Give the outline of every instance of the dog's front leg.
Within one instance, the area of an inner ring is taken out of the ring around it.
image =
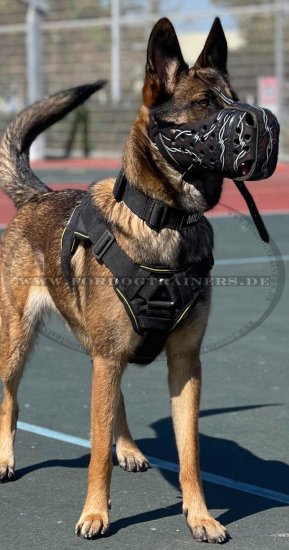
[[[169,381],[173,421],[180,463],[180,481],[183,497],[183,510],[194,539],[198,541],[215,542],[224,542],[228,536],[224,527],[216,520],[210,516],[206,506],[200,477],[198,433],[198,422],[201,382],[201,365],[199,356],[191,352],[180,354],[168,353]]]
[[[85,504],[81,515],[76,527],[76,533],[84,538],[93,538],[99,535],[103,535],[107,533],[109,528],[109,503],[110,485],[112,469],[112,447],[113,421],[118,401],[121,375],[121,370],[119,366],[111,361],[98,356],[93,358],[92,389],[91,420],[91,439],[92,445],[90,462],[88,472],[88,490]]]

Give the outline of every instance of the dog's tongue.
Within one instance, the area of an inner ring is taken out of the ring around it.
[[[247,176],[250,170],[250,166],[247,162],[243,162],[245,163],[242,163],[240,167],[241,167],[242,174],[243,176]]]

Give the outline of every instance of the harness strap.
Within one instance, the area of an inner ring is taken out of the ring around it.
[[[164,228],[178,230],[195,224],[204,216],[198,212],[187,213],[169,206],[163,202],[150,198],[134,186],[129,183],[123,170],[121,170],[115,182],[113,192],[115,198],[118,202],[122,201],[128,206],[131,211],[144,221],[152,229],[158,231]]]
[[[82,202],[81,209],[81,216],[87,233],[93,245],[92,252],[96,259],[103,262],[111,270],[114,275],[117,273],[117,279],[131,279],[140,281],[138,288],[142,286],[142,280],[144,285],[148,276],[148,272],[139,265],[134,263],[130,258],[118,245],[113,234],[108,230],[106,221],[100,212],[96,210],[88,193]],[[128,299],[133,298],[134,294],[134,290],[131,286],[128,292]]]
[[[61,242],[61,268],[66,280],[71,287],[72,283],[72,278],[71,259],[77,247],[79,240],[89,243],[90,239],[87,233],[81,218],[81,209],[79,204],[73,211],[63,232]]]

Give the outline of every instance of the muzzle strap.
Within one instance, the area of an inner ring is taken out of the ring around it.
[[[247,188],[242,180],[233,180],[239,191],[243,197],[247,205],[251,215],[259,234],[261,239],[265,242],[268,243],[270,239],[268,232],[261,217],[254,200],[251,194]]]

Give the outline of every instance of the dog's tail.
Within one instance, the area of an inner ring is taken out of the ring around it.
[[[81,104],[91,95],[104,86],[105,81],[99,80],[94,83],[80,86],[56,93],[41,100],[24,109],[8,127],[3,137],[0,147],[0,186],[4,191],[13,201],[16,207],[19,208],[38,194],[50,192],[50,190],[33,172],[29,163],[29,149],[32,143],[39,134],[58,121],[75,108]]]

